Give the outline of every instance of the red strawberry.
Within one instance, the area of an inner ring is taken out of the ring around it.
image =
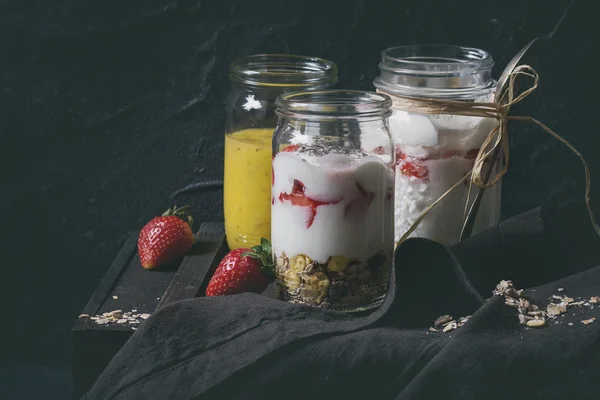
[[[191,228],[193,221],[192,217],[186,212],[189,207],[185,207],[169,209],[161,217],[156,217],[149,222],[142,228],[138,241],[138,251],[142,267],[146,269],[155,269],[182,256],[190,250],[193,244],[193,234]],[[187,221],[181,220],[185,217]]]
[[[301,181],[294,179],[292,190],[292,193],[280,193],[279,197],[279,201],[283,202],[286,201],[290,201],[292,205],[302,207],[308,207],[308,216],[306,222],[307,229],[311,227],[314,221],[317,211],[318,206],[329,205],[333,205],[339,203],[343,199],[339,199],[330,201],[321,201],[310,198],[305,195],[305,186]]]
[[[273,276],[274,266],[271,253],[271,243],[262,237],[260,245],[255,246],[250,249],[239,248],[230,252],[222,259],[210,281],[206,290],[206,296],[232,295],[247,292],[262,293],[267,287]]]
[[[301,146],[297,144],[292,144],[281,150],[279,151],[284,152],[294,152]]]

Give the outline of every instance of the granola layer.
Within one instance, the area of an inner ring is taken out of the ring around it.
[[[284,252],[277,256],[277,262],[276,271],[279,290],[279,296],[282,300],[326,308],[345,310],[369,308],[376,306],[380,303],[386,292],[389,269],[389,257],[382,251],[366,261],[353,260],[342,256],[330,256],[325,264],[317,262],[306,255],[301,254],[288,256]]]

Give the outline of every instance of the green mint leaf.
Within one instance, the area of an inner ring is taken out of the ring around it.
[[[256,259],[260,259],[259,255],[254,252],[251,252],[247,251],[242,253],[242,257],[250,257]]]
[[[262,237],[261,238],[261,243],[260,241],[261,247],[263,247],[264,248],[268,242],[268,240],[266,238]]]
[[[251,248],[251,250],[258,254],[259,254],[263,251],[262,250],[261,246],[257,245]]]
[[[261,238],[261,247],[264,252],[270,256],[272,252],[272,246],[269,240],[265,238]]]

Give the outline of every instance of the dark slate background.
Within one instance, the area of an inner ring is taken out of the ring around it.
[[[371,89],[381,50],[391,46],[410,43],[447,43],[484,48],[494,54],[496,77],[513,54],[533,37],[550,33],[571,1],[476,0],[362,1],[177,0],[79,1],[55,0],[3,0],[0,6],[0,190],[2,336],[0,353],[5,366],[57,368],[69,365],[69,329],[130,230],[140,229],[144,222],[167,208],[174,194],[179,203],[191,203],[197,221],[222,219],[222,192],[218,189],[194,190],[194,183],[212,182],[212,188],[222,180],[224,101],[229,87],[227,66],[237,56],[261,52],[280,52],[319,56],[338,63],[340,75],[339,87]],[[555,129],[586,155],[595,176],[600,180],[600,161],[595,157],[599,141],[596,120],[597,111],[598,21],[591,2],[577,1],[539,60],[541,88],[515,111],[535,116]],[[522,123],[513,126],[510,171],[504,182],[504,218],[541,204],[580,197],[583,193],[583,171],[576,157],[540,130]]]

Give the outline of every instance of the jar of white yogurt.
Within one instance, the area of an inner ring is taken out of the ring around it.
[[[276,272],[280,298],[287,301],[346,311],[360,311],[378,306],[385,296],[394,242],[393,212],[395,151],[386,121],[391,113],[391,100],[387,95],[360,91],[327,90],[314,92],[299,92],[282,95],[276,101],[278,124],[273,137],[273,172],[271,206],[271,239],[274,257],[277,261]]]
[[[395,241],[399,241],[426,208],[434,202],[471,170],[476,156],[486,137],[498,122],[493,119],[467,116],[420,114],[395,108],[389,122],[396,149],[395,208]],[[382,52],[379,77],[375,78],[374,85],[380,92],[397,96],[457,100],[471,102],[492,102],[497,82],[492,79],[491,72],[494,63],[490,54],[482,50],[457,46],[437,45],[410,45],[390,48]],[[449,245],[459,242],[470,182],[466,180],[429,212],[411,236],[428,238]],[[502,186],[500,180],[493,188],[487,189],[482,199],[475,222],[473,234],[499,223]],[[474,189],[470,196],[471,202],[475,195]],[[502,167],[498,160],[496,168]]]

